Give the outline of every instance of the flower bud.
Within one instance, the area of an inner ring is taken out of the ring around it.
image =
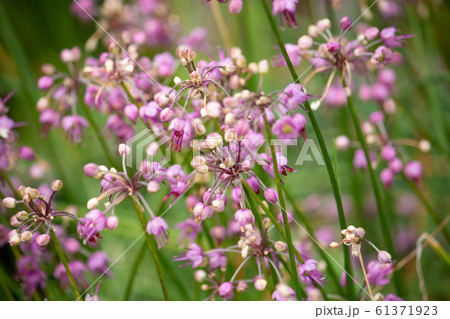
[[[159,144],[156,142],[152,142],[150,143],[149,143],[146,149],[146,152],[149,157],[153,157],[154,156],[158,153],[159,149]]]
[[[10,218],[10,222],[11,226],[15,227],[19,227],[23,222],[22,222],[18,220],[16,215],[14,215]]]
[[[223,298],[229,299],[233,298],[234,295],[233,290],[233,285],[229,282],[224,282],[219,288],[219,295]]]
[[[24,146],[20,148],[19,156],[23,159],[28,161],[36,159],[35,158],[35,154],[32,148],[25,146]]]
[[[56,192],[60,191],[63,185],[62,181],[60,180],[54,180],[51,184],[51,189]]]
[[[22,223],[26,221],[28,219],[29,215],[26,211],[21,211],[19,212],[15,215],[18,221]]]
[[[253,213],[248,209],[239,209],[234,215],[234,219],[237,224],[241,227],[241,231],[247,224],[249,224],[253,225],[255,220],[254,217]]]
[[[24,231],[24,232],[20,234],[20,238],[22,242],[28,242],[32,239],[33,235],[33,233],[29,231]]]
[[[2,200],[2,205],[7,208],[12,208],[16,207],[16,203],[17,203],[16,199],[15,199],[11,197],[7,197]]]
[[[168,104],[169,100],[169,98],[163,93],[158,93],[155,98],[155,100],[159,107],[163,108],[164,107]]]
[[[154,181],[150,181],[147,186],[147,191],[150,193],[155,193],[159,191],[160,190],[160,186],[158,182]]]
[[[21,243],[21,240],[19,235],[17,234],[13,234],[15,235],[10,236],[8,240],[9,242],[12,247],[17,246]]]
[[[248,67],[249,71],[254,74],[256,74],[258,71],[258,65],[254,62],[253,62],[249,64]]]
[[[431,143],[427,140],[423,139],[419,141],[419,149],[421,152],[428,153],[431,149]]]
[[[334,241],[332,242],[328,245],[332,248],[336,248],[341,244],[338,244],[338,243]]]
[[[351,28],[352,24],[351,20],[348,16],[344,16],[340,21],[339,25],[342,30],[345,31],[349,30]]]
[[[236,291],[240,293],[245,291],[249,288],[247,283],[246,282],[241,280],[241,281],[238,282],[236,289]]]
[[[207,275],[205,271],[203,270],[196,270],[194,273],[194,277],[195,281],[199,282],[203,282],[203,280],[207,278]]]
[[[99,203],[99,202],[98,198],[91,198],[87,203],[87,208],[90,210],[96,207]]]
[[[84,172],[86,176],[91,177],[97,177],[98,173],[100,172],[99,167],[97,164],[93,163],[89,163],[84,166]]]
[[[113,230],[118,226],[119,222],[119,220],[117,216],[109,216],[106,220],[106,226],[109,230]]]
[[[231,0],[229,5],[228,8],[229,12],[232,14],[238,14],[241,12],[243,5],[243,1],[241,0]]]
[[[265,229],[270,229],[268,228],[272,227],[273,224],[271,220],[269,219],[271,218],[267,218],[267,217],[263,219],[262,223],[262,227]]]
[[[239,120],[236,125],[235,127],[235,131],[236,137],[239,141],[242,141],[247,133],[248,133],[250,129],[250,125],[248,121],[244,120]]]
[[[38,88],[43,91],[44,91],[50,88],[53,84],[53,78],[49,76],[42,76],[38,81]]]
[[[392,258],[390,254],[387,251],[381,250],[378,253],[378,260],[382,263],[390,263],[392,262]]]
[[[313,43],[313,41],[311,37],[306,35],[304,35],[299,38],[297,43],[298,47],[302,50],[306,50],[310,49]]]
[[[392,184],[394,180],[394,173],[388,168],[386,168],[382,170],[380,174],[380,179],[387,189],[389,189]]]
[[[255,277],[254,282],[255,288],[259,291],[264,291],[267,285],[267,281],[266,281],[264,276],[263,275],[259,275]]]
[[[335,141],[335,145],[338,150],[346,150],[350,148],[351,143],[350,139],[346,136],[345,135],[341,135],[337,137],[336,137]]]
[[[125,116],[134,124],[136,123],[137,117],[139,112],[138,107],[134,104],[130,104],[126,106],[125,105],[124,112]]]
[[[331,28],[331,23],[329,19],[325,18],[326,19],[322,19],[317,22],[316,25],[319,29],[319,30],[323,32]]]
[[[277,251],[282,252],[286,250],[287,248],[287,244],[281,241],[277,241],[274,246]]]
[[[121,157],[127,156],[131,152],[131,148],[127,145],[123,143],[120,143],[118,147],[118,151]]]
[[[269,65],[267,60],[263,60],[258,63],[258,70],[260,74],[267,74],[269,69]]]
[[[420,180],[422,175],[422,165],[420,162],[416,161],[412,161],[412,162],[406,164],[405,169],[404,167],[404,172],[407,178],[417,183],[421,181]]]
[[[50,236],[46,234],[41,234],[36,238],[36,242],[40,247],[44,247],[47,246],[50,240]]]
[[[379,32],[378,28],[374,27],[369,27],[371,28],[366,29],[364,33],[365,36],[368,41],[371,41],[377,38],[379,34]]]
[[[222,107],[220,103],[215,101],[210,101],[212,102],[207,103],[206,108],[206,112],[209,117],[214,118],[218,118],[222,113]]]
[[[162,122],[168,122],[172,120],[174,116],[174,113],[170,108],[166,108],[161,111],[160,116]]]
[[[314,25],[310,25],[308,28],[308,35],[313,38],[314,38],[318,37],[319,33],[319,31],[320,31],[318,27]]]
[[[278,202],[278,196],[275,190],[271,188],[267,188],[264,192],[264,196],[268,202],[273,204],[274,203]]]
[[[389,162],[396,158],[396,151],[394,147],[390,145],[385,145],[382,150],[381,155],[383,159]]]
[[[403,168],[403,164],[401,160],[397,158],[396,158],[391,161],[390,161],[388,166],[391,171],[395,174],[397,174],[401,172]]]

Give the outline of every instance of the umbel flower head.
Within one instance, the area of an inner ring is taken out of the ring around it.
[[[361,252],[361,246],[362,242],[368,243],[378,254],[378,262],[386,264],[392,262],[392,258],[390,254],[386,251],[378,249],[374,244],[365,238],[364,239],[365,234],[365,230],[360,227],[356,228],[352,224],[345,229],[341,231],[343,238],[340,243],[332,242],[329,244],[331,248],[335,248],[340,246],[342,244],[352,247],[352,255],[357,258]]]
[[[30,187],[20,186],[17,191],[21,199],[17,200],[12,197],[7,197],[2,200],[2,205],[7,208],[14,208],[21,203],[27,208],[18,212],[10,218],[10,223],[15,228],[8,233],[8,240],[11,246],[16,246],[23,242],[28,242],[33,239],[33,235],[39,228],[44,227],[44,232],[35,238],[36,243],[42,247],[46,246],[50,240],[49,232],[54,228],[53,223],[55,217],[64,216],[79,220],[78,217],[70,213],[62,211],[56,211],[52,204],[55,193],[61,190],[63,183],[59,180],[54,180],[51,185],[52,192],[49,199],[44,196],[36,189]]]

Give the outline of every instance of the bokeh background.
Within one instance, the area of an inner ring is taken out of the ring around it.
[[[18,129],[21,143],[32,147],[40,159],[49,164],[44,182],[58,178],[64,181],[64,190],[58,199],[58,206],[76,204],[81,216],[87,212],[85,205],[88,199],[99,192],[98,182],[83,175],[83,165],[89,162],[107,163],[92,131],[88,128],[83,144],[70,144],[61,132],[53,129],[45,140],[39,134],[38,113],[35,106],[41,94],[36,87],[41,65],[48,62],[63,68],[58,56],[62,49],[83,45],[96,29],[93,22],[82,22],[70,13],[71,0],[0,0],[0,96],[4,97],[11,91],[16,91],[8,104],[11,117],[17,122],[23,121],[28,124]],[[406,150],[425,165],[423,185],[424,192],[443,217],[450,211],[448,163],[450,129],[448,123],[450,116],[449,100],[450,26],[449,1],[427,0],[423,1],[400,1],[403,11],[401,15],[393,19],[382,19],[374,6],[372,23],[380,27],[394,25],[406,34],[415,34],[401,50],[405,62],[395,68],[398,75],[396,101],[398,109],[393,128],[394,136],[430,140],[433,148],[429,154],[421,154],[412,148]],[[315,227],[328,226],[336,230],[336,240],[340,235],[332,195],[325,167],[307,161],[288,177],[285,185],[298,200],[298,206],[305,210]],[[279,52],[259,0],[245,0],[242,13],[236,16],[229,14],[225,5],[220,7],[234,46],[240,46],[248,61],[270,60]],[[367,237],[382,246],[382,236],[375,214],[367,172],[356,172],[351,168],[351,153],[337,153],[339,178],[344,196],[348,203],[348,222],[367,229]],[[414,196],[406,196],[410,191],[403,181],[397,179],[394,188],[384,194],[395,234],[404,228],[414,239],[426,231],[431,232],[436,228]],[[345,0],[340,11],[332,11],[328,1],[302,1],[298,6],[297,19],[300,27],[285,30],[282,35],[285,42],[296,43],[298,38],[307,32],[307,25],[327,16],[335,22],[346,14],[354,20],[362,13],[357,0]],[[210,9],[204,0],[172,0],[173,19],[179,19],[182,35],[197,27],[207,28],[211,47],[225,46]],[[194,299],[205,298],[193,279],[191,267],[181,268],[170,259],[180,251],[175,242],[179,231],[171,227],[169,244],[160,251],[170,291],[174,299]],[[114,232],[104,232],[100,245],[113,260],[120,256],[141,233],[141,227],[130,202],[117,208],[120,225]],[[450,274],[448,266],[438,258],[433,250],[426,248],[423,254],[422,263],[430,299],[449,300]],[[102,280],[100,296],[103,300],[122,300],[132,263],[144,240],[143,236],[112,268],[113,277]],[[162,298],[157,276],[150,255],[146,251],[131,297],[135,300],[158,300]],[[347,109],[334,109],[324,105],[316,112],[331,153],[334,137],[346,133],[350,119]],[[405,266],[402,277],[408,299],[421,299],[414,261]],[[268,91],[282,89],[291,81],[286,68],[271,69],[264,82],[264,89]],[[164,217],[171,226],[185,219],[189,215],[181,199]],[[55,299],[68,299],[58,290],[58,284],[52,276],[53,269],[48,269],[50,291]],[[319,94],[327,78],[318,75],[308,87],[308,93]],[[364,117],[377,108],[376,104],[357,102],[358,113]],[[270,296],[253,291],[239,295],[241,299],[252,300],[270,299]],[[7,271],[12,278],[15,266],[7,261],[11,253],[4,247],[1,251],[2,258],[8,265]],[[151,207],[158,207],[162,199],[156,195],[149,200]],[[343,265],[341,251],[327,250]],[[290,146],[290,158],[295,161],[299,149]],[[164,49],[175,53],[175,47],[146,52],[150,57]],[[300,74],[309,67],[305,61],[296,69]],[[406,204],[411,206],[408,215],[398,214]],[[308,209],[318,199],[320,208],[308,213]],[[29,168],[21,163],[20,172],[25,178]],[[177,286],[181,281],[186,289],[185,294],[179,292]],[[102,127],[106,119],[97,114],[96,119]],[[308,125],[308,137],[315,139],[314,133]],[[105,49],[100,46],[92,55],[96,56]],[[415,247],[409,247],[400,256],[404,256]],[[112,150],[116,147],[114,141],[108,141]],[[300,230],[294,228],[293,232],[303,236]],[[356,136],[351,128],[352,137]]]

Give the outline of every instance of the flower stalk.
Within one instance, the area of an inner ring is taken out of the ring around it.
[[[147,222],[145,219],[142,208],[139,203],[138,200],[133,197],[131,197],[145,234],[146,240],[155,264],[161,287],[165,300],[168,301],[170,300],[167,290],[165,282],[163,276],[161,265],[158,258],[156,248],[154,243],[150,235],[147,231]]]
[[[73,275],[69,267],[67,258],[66,257],[61,247],[58,239],[53,229],[52,228],[50,232],[58,255],[61,262],[64,266],[67,275],[72,289],[76,297],[76,301],[80,301],[82,296],[81,295],[78,287],[76,283]]]
[[[310,121],[317,138],[326,166],[335,199],[339,217],[340,228],[346,228],[346,223],[341,196],[336,177],[331,161],[323,136],[312,109],[308,100],[304,104]],[[299,83],[299,78],[295,70],[287,52],[283,41],[273,18],[266,0],[261,0],[267,17],[269,21],[270,25],[292,77],[295,83]],[[352,272],[351,269],[350,259],[348,255],[347,249],[343,248],[344,255],[345,269],[347,274],[347,295],[350,301],[355,299],[354,284],[350,276]]]

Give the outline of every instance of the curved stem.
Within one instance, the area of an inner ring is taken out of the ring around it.
[[[66,257],[61,247],[58,239],[53,229],[51,229],[51,236],[53,240],[57,253],[61,262],[64,266],[67,275],[71,286],[74,293],[75,293],[76,299],[78,301],[80,301],[81,295],[72,273],[69,267],[67,258]]]
[[[145,254],[146,244],[146,242],[144,241],[133,263],[128,279],[125,291],[124,298],[125,301],[129,301],[131,293],[135,277],[140,264]]]
[[[294,286],[297,296],[299,296],[300,288],[299,280],[294,253],[295,249],[293,245],[289,222],[286,210],[286,206],[283,193],[283,189],[281,183],[281,179],[280,174],[278,169],[278,165],[276,155],[275,148],[273,144],[271,144],[272,136],[269,124],[266,113],[264,113],[264,117],[265,127],[269,145],[271,152],[273,168],[275,177],[275,181],[276,185],[283,218],[283,222],[285,227],[285,232],[287,241],[289,257],[292,274],[292,277],[294,281]]]
[[[136,198],[131,197],[132,200],[139,218],[143,229],[145,233],[146,240],[152,256],[159,279],[165,300],[168,301],[170,300],[168,294],[165,282],[163,276],[161,265],[158,258],[156,248],[153,240],[150,235],[147,231],[147,224],[142,208]]]
[[[341,229],[345,229],[347,226],[345,218],[341,196],[336,177],[328,151],[321,131],[309,102],[307,100],[304,105],[307,111],[308,117],[310,121],[317,138],[325,163],[335,199],[339,217],[339,221]],[[284,44],[279,33],[278,29],[272,16],[266,0],[261,0],[267,17],[270,23],[271,28],[274,34],[292,77],[295,82],[300,82],[297,74],[288,55]],[[351,278],[352,272],[349,255],[347,249],[343,247],[345,265],[345,269],[347,274],[347,292],[349,300],[353,300],[357,297],[355,295],[354,284]]]

